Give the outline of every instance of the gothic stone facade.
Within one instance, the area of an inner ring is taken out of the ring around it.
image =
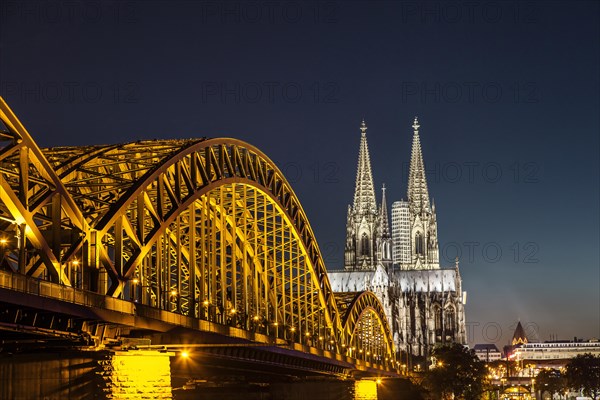
[[[408,218],[393,219],[392,232],[403,232],[408,234],[390,235],[385,189],[383,185],[381,204],[377,204],[366,134],[367,126],[362,122],[356,185],[353,204],[348,207],[344,261],[344,270],[330,271],[329,278],[334,291],[345,292],[373,291],[382,302],[392,329],[397,350],[417,355],[427,355],[434,344],[451,342],[466,343],[464,301],[458,262],[452,267],[440,268],[435,205],[430,201],[426,179],[419,134],[419,124],[415,117],[411,159],[408,181],[407,201],[399,205],[408,210]],[[392,255],[392,248],[398,249]]]

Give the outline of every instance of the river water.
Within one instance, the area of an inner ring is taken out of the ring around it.
[[[263,386],[257,385],[236,385],[210,388],[202,385],[195,389],[189,390],[179,388],[173,389],[173,398],[180,400],[200,399],[207,400],[307,400],[420,400],[421,396],[414,388],[408,380],[402,379],[384,379],[378,384],[374,379],[370,379],[341,381],[321,379],[308,379],[296,382],[278,383],[272,383]]]
[[[415,400],[419,398],[411,389],[410,381],[403,379],[382,379],[379,383],[373,378],[358,380],[340,380],[316,377],[284,382],[274,380],[270,382],[252,382],[245,377],[232,375],[227,379],[215,379],[195,380],[173,375],[173,357],[168,353],[131,351],[127,352],[81,351],[47,352],[24,354],[4,354],[0,356],[0,399],[28,400],[33,399],[166,399],[187,400],[191,399],[206,400],[347,400]]]

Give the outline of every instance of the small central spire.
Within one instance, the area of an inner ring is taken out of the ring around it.
[[[365,136],[366,134],[367,126],[366,126],[364,118],[363,118],[360,129],[361,131],[362,136]]]
[[[381,212],[382,234],[383,237],[386,238],[390,237],[390,236],[387,207],[386,194],[386,187],[384,182],[382,185],[382,193]]]
[[[414,122],[412,126],[416,134],[417,132],[418,134],[418,130],[420,126],[418,122],[418,119],[416,115],[414,121]]]

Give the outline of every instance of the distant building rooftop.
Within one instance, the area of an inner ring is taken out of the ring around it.
[[[536,343],[527,343],[515,349],[510,356],[511,359],[520,360],[552,360],[571,359],[580,354],[589,353],[597,356],[600,355],[600,343],[596,341],[580,341],[574,342],[552,341],[554,342]]]
[[[501,359],[502,355],[498,348],[493,344],[476,344],[473,348],[478,358],[483,361],[488,362],[492,362]]]
[[[475,344],[473,348],[473,350],[478,351],[499,351],[495,344]]]
[[[520,322],[521,321],[519,321],[516,328],[511,342],[512,346],[514,346],[528,343],[528,339],[522,326]]]

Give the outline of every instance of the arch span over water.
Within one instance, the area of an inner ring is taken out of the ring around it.
[[[307,217],[295,193],[279,169],[265,154],[250,144],[231,138],[168,140],[145,140],[116,145],[40,148],[1,98],[0,116],[5,128],[0,135],[0,232],[3,249],[0,267],[11,272],[141,304],[158,309],[266,334],[348,355],[378,364],[393,365],[395,353],[386,315],[376,296],[369,292],[338,295],[333,293],[322,256]]]

